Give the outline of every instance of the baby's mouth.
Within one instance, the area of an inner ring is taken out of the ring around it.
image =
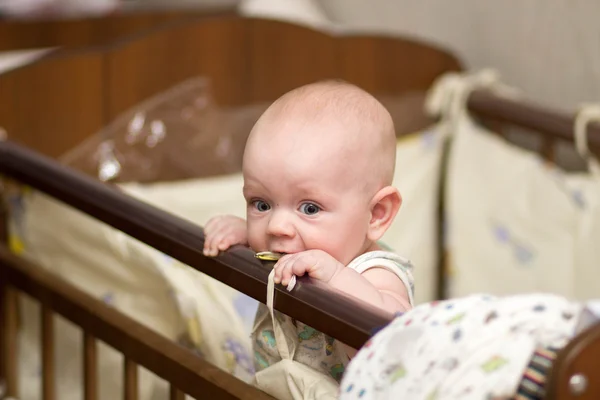
[[[259,252],[255,254],[255,257],[261,260],[266,261],[277,261],[287,253],[282,253],[266,251],[264,252]],[[293,290],[296,284],[296,276],[292,275],[291,279],[288,284],[287,289],[289,291]]]

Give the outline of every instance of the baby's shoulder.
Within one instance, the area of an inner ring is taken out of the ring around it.
[[[405,291],[408,297],[410,305],[414,305],[414,278],[412,272],[413,266],[410,260],[390,251],[376,250],[364,253],[354,259],[347,267],[352,269],[364,276],[368,280],[377,288],[393,291]],[[389,279],[393,275],[400,279]]]
[[[358,270],[364,269],[365,270],[377,266],[388,267],[386,266],[396,267],[406,271],[412,271],[413,265],[409,259],[391,251],[383,250],[377,250],[373,251],[369,251],[362,254],[355,258],[347,267]]]

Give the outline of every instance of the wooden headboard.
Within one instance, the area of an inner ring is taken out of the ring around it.
[[[407,132],[421,128],[428,123],[421,109],[424,95],[434,79],[444,72],[460,70],[462,65],[452,54],[424,43],[401,38],[362,36],[337,37],[288,23],[228,15],[187,20],[157,29],[146,31],[104,46],[59,50],[33,63],[0,75],[0,124],[8,133],[9,138],[50,156],[57,157],[92,135],[120,114],[146,99],[192,77],[204,76],[210,79],[212,92],[217,103],[222,106],[238,106],[271,101],[292,88],[321,79],[338,78],[354,83],[378,96],[407,100],[395,111],[406,117],[397,129]]]

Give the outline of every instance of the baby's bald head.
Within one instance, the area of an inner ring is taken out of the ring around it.
[[[349,83],[338,81],[324,81],[303,86],[286,93],[272,104],[257,122],[249,136],[244,157],[244,164],[251,161],[258,154],[264,158],[279,152],[283,152],[297,162],[317,162],[324,168],[328,165],[340,167],[337,172],[348,176],[350,182],[357,183],[360,179],[369,186],[373,186],[369,191],[377,190],[392,183],[395,163],[395,133],[392,119],[389,113],[381,103],[367,92]]]

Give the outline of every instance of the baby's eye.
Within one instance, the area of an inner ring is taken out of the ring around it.
[[[269,211],[271,207],[270,206],[269,204],[261,200],[256,200],[252,202],[253,206],[260,212],[264,212]]]
[[[307,215],[314,215],[318,213],[321,210],[319,206],[313,203],[304,203],[300,205],[299,211]]]

